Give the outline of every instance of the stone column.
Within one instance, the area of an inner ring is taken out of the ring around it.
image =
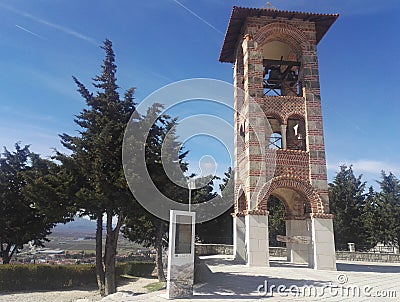
[[[309,261],[308,257],[310,245],[312,244],[287,243],[287,253],[289,262],[298,263],[308,263]],[[311,237],[311,230],[308,229],[307,222],[306,220],[286,220],[286,236],[302,236]]]
[[[288,242],[286,243],[287,255],[287,260],[288,262],[292,262],[292,253],[291,251],[292,247],[292,243]],[[291,236],[292,222],[293,220],[288,219],[285,221],[286,227],[286,236]]]
[[[250,35],[245,35],[242,45],[243,57],[243,81],[243,85],[245,93],[244,98],[244,116],[246,119],[245,149],[239,151],[244,154],[243,172],[241,172],[242,178],[243,188],[246,195],[247,209],[252,210],[257,208],[257,201],[255,192],[257,192],[266,181],[265,134],[265,117],[262,113],[262,106],[264,105],[263,80],[263,60],[262,53]]]
[[[333,223],[331,218],[327,219],[323,218],[311,218],[312,232],[313,254],[313,264],[314,269],[323,270],[336,270],[336,259],[334,241]]]
[[[246,263],[246,255],[245,234],[245,217],[243,216],[234,216],[233,219],[233,253],[236,261],[240,263]]]
[[[286,124],[282,124],[281,126],[281,130],[282,144],[282,149],[287,149],[287,138],[286,134],[287,126]]]
[[[269,251],[268,228],[268,215],[259,215],[249,214],[245,216],[246,232],[246,242],[247,266],[269,267]]]

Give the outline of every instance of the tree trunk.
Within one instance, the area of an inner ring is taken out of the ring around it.
[[[105,277],[103,264],[102,255],[103,257],[102,234],[103,222],[102,213],[99,213],[97,218],[96,235],[96,272],[97,282],[100,293],[101,296],[105,296]]]
[[[104,260],[105,262],[105,295],[107,296],[116,292],[116,282],[115,259],[115,255],[114,248],[109,244],[107,244],[107,239],[106,241],[106,251]]]
[[[400,237],[398,237],[397,240],[397,253],[400,253]]]
[[[122,225],[123,219],[123,215],[121,212],[118,216],[118,221],[116,226],[114,230],[112,228],[112,220],[113,216],[111,212],[107,212],[107,231],[106,240],[104,261],[105,267],[105,294],[108,295],[112,294],[116,292],[116,269],[115,271],[116,266],[115,259],[119,232]]]
[[[166,280],[163,267],[163,261],[162,257],[163,247],[162,241],[164,224],[162,221],[160,221],[157,232],[157,236],[155,245],[156,251],[156,258],[157,274],[159,282],[166,282]]]
[[[5,251],[3,248],[3,244],[1,244],[1,248],[2,262],[4,264],[9,264],[11,260],[12,255],[10,255],[11,245],[9,244],[7,244]]]
[[[5,264],[9,264],[11,259],[12,258],[8,256],[10,255],[4,254],[3,253],[2,261],[3,259],[2,263]]]

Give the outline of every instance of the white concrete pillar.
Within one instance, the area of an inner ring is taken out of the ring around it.
[[[355,243],[348,243],[349,252],[355,252]]]
[[[301,263],[301,264],[309,262],[308,256],[311,245],[311,241],[310,244],[294,243],[287,243],[288,261],[295,263]],[[286,220],[286,236],[292,237],[293,236],[298,236],[311,237],[311,230],[308,228],[306,220]]]
[[[268,226],[268,215],[252,215],[250,214],[245,216],[246,232],[246,246],[247,266],[254,266],[265,267],[269,266],[269,249]]]
[[[314,269],[323,270],[336,270],[336,261],[334,239],[333,224],[332,219],[313,218],[311,219],[312,229],[313,255],[313,261]]]
[[[310,240],[309,244],[297,243],[292,243],[291,253],[292,251],[291,259],[293,263],[308,263],[308,251],[311,246],[311,229],[310,231],[308,231],[307,226],[307,221],[303,220],[292,220],[292,236],[300,236],[309,237],[310,239]]]
[[[287,260],[288,262],[292,262],[292,254],[291,250],[292,248],[292,244],[289,242],[286,243],[287,255]],[[292,222],[292,220],[287,220],[285,221],[286,227],[286,236],[291,236]]]
[[[312,222],[310,218],[308,218],[307,220],[306,218],[307,229],[311,235],[311,244],[309,245],[308,258],[308,265],[310,268],[314,268],[314,244],[312,234]]]
[[[241,216],[235,216],[233,219],[233,253],[236,261],[240,263],[246,263],[246,255],[245,234],[245,217]]]
[[[283,124],[279,127],[281,127],[281,131],[282,143],[282,149],[287,149],[287,138],[286,134],[287,126],[286,124]]]

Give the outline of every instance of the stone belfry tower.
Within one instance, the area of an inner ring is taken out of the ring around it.
[[[251,8],[234,7],[230,19],[219,60],[234,64],[235,110],[235,169],[234,253],[237,260],[243,261],[252,266],[269,266],[268,215],[268,201],[273,197],[280,200],[286,208],[286,234],[282,234],[280,240],[286,242],[288,253],[288,261],[307,264],[316,269],[336,270],[336,265],[332,216],[329,211],[328,191],[322,118],[317,50],[317,45],[339,15],[332,14],[322,14]]]

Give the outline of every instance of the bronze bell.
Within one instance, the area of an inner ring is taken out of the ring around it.
[[[292,86],[298,81],[298,77],[294,71],[290,71],[287,76],[287,80],[290,84]]]
[[[270,71],[268,80],[266,81],[270,84],[277,84],[281,83],[282,79],[281,78],[281,73],[279,69],[280,68],[272,67]]]

